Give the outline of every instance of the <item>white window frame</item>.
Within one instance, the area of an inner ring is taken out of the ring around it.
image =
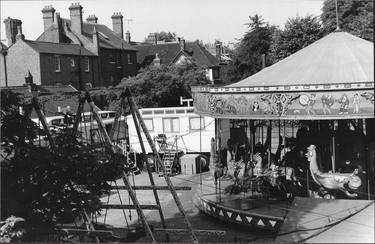
[[[86,72],[90,72],[90,61],[89,57],[85,57],[85,65],[84,69],[85,67],[84,71]]]
[[[189,129],[190,131],[194,131],[205,130],[205,122],[204,117],[190,117],[189,120]],[[196,129],[192,128],[192,124],[191,120],[193,119],[197,119],[200,120],[200,128]]]
[[[154,131],[154,120],[151,118],[143,118],[143,122],[144,121],[146,126],[149,132],[150,131]],[[150,121],[151,122],[150,126],[151,124],[151,128],[149,128],[148,123],[147,125],[146,121]]]
[[[179,117],[166,117],[168,118],[163,118],[163,132],[166,133],[179,133],[180,131],[180,121]],[[170,120],[171,121],[170,126],[171,126],[170,131],[166,131],[165,128],[165,122],[166,120]],[[177,131],[173,126],[173,120],[175,120],[175,118],[178,121],[179,127]]]
[[[133,64],[132,60],[131,59],[131,54],[129,53],[127,53],[127,58],[128,64]]]
[[[58,55],[54,55],[54,64],[55,72],[57,73],[61,72],[61,57]]]

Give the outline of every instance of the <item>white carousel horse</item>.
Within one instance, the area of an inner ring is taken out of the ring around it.
[[[264,170],[263,167],[262,162],[263,158],[261,157],[260,153],[257,153],[253,155],[254,168],[253,169],[253,175],[257,176],[261,176],[265,174],[269,173],[270,176],[274,177],[285,176],[287,180],[295,182],[299,182],[295,175],[295,169],[291,167],[283,166],[277,166],[273,164],[272,164],[270,169],[268,169]]]
[[[324,173],[319,170],[316,158],[316,148],[314,145],[310,145],[307,149],[306,157],[310,164],[309,168],[310,168],[311,175],[315,182],[319,185],[326,189],[331,190],[339,190],[343,192],[348,196],[352,198],[359,196],[355,193],[350,193],[349,190],[355,190],[359,188],[362,183],[360,177],[357,176],[358,170],[356,170],[352,173]]]

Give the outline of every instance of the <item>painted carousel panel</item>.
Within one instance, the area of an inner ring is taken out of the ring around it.
[[[194,104],[197,113],[208,115],[218,118],[237,118],[260,119],[320,119],[338,119],[361,118],[374,118],[374,92],[371,90],[353,90],[349,91],[327,91],[284,93],[251,93],[225,94],[201,92],[193,92]]]

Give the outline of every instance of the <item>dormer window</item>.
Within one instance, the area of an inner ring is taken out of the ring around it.
[[[60,56],[55,55],[54,58],[55,72],[61,72],[61,63]]]

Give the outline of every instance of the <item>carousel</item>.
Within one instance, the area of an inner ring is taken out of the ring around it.
[[[366,203],[372,205],[374,197],[374,142],[375,138],[374,103],[374,66],[373,43],[354,36],[345,32],[337,31],[329,34],[305,48],[243,80],[223,87],[192,87],[195,112],[203,116],[215,117],[216,132],[211,144],[210,176],[202,181],[194,200],[196,206],[205,213],[225,221],[279,232],[291,212],[296,206],[308,208],[313,201],[328,204],[345,202],[346,210],[350,204]],[[329,208],[325,207],[322,213],[326,214]],[[337,203],[336,210],[340,209]]]

